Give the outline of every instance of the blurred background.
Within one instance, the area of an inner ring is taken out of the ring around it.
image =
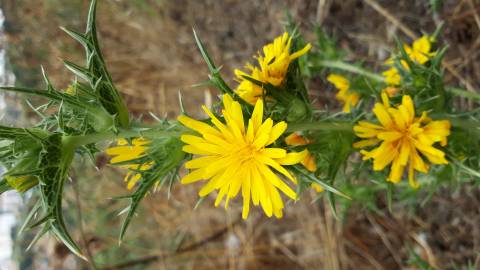
[[[338,219],[333,216],[325,199],[315,200],[317,194],[306,192],[298,203],[287,205],[284,219],[267,219],[259,209],[252,210],[248,221],[240,220],[241,204],[232,205],[229,211],[213,207],[212,198],[207,199],[196,209],[198,185],[174,186],[171,193],[166,188],[147,197],[130,227],[125,241],[119,247],[118,238],[122,217],[117,214],[126,206],[126,202],[109,198],[128,193],[122,180],[124,172],[110,167],[106,156],[99,156],[95,165],[101,170],[97,171],[87,160],[71,172],[72,181],[65,188],[65,217],[71,232],[93,260],[90,264],[76,258],[52,237],[45,237],[29,251],[24,251],[35,233],[28,233],[18,236],[16,231],[29,211],[28,194],[21,198],[9,193],[0,197],[0,269],[332,269],[428,269],[427,264],[440,269],[480,269],[480,191],[474,187],[464,186],[431,194],[418,193],[418,200],[394,204],[392,213],[387,210],[384,194],[377,195],[373,203],[359,201],[342,210]],[[210,104],[217,96],[216,89],[192,88],[193,84],[206,81],[208,72],[193,39],[192,26],[197,31],[228,83],[234,88],[233,68],[242,68],[263,45],[282,33],[288,10],[307,41],[315,42],[314,28],[318,26],[337,39],[339,47],[347,52],[349,59],[363,62],[378,70],[395,45],[395,36],[410,42],[414,37],[433,32],[441,23],[445,23],[439,42],[449,47],[445,61],[445,83],[479,90],[480,64],[480,0],[294,0],[289,1],[217,0],[100,0],[98,12],[98,29],[104,56],[114,80],[135,116],[152,122],[150,112],[161,117],[174,118],[179,111],[178,92],[181,91],[188,113],[202,117],[199,104]],[[83,62],[83,48],[61,31],[60,26],[81,31],[84,27],[89,0],[1,0],[2,20],[0,66],[1,83],[42,88],[40,65],[44,66],[56,88],[66,88],[73,79],[60,60]],[[0,96],[1,122],[24,126],[35,123],[35,116],[29,111],[23,96]],[[334,99],[335,92],[322,77],[309,81],[309,90],[318,107],[336,110],[340,107]],[[462,103],[467,110],[472,104]]]

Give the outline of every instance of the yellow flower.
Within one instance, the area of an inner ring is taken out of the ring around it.
[[[397,86],[400,85],[401,79],[401,77],[398,71],[395,67],[392,67],[387,70],[383,72],[382,73],[385,79],[385,82],[389,85]]]
[[[432,43],[433,39],[427,36],[422,36],[422,37],[414,41],[411,47],[405,43],[403,46],[408,58],[415,62],[422,65],[429,61],[429,59],[435,56],[436,52],[431,52]],[[387,65],[392,66],[381,74],[385,77],[385,82],[389,85],[393,85],[395,86],[400,85],[401,77],[396,67],[393,66],[394,62],[394,58],[389,58],[386,62]],[[409,70],[409,66],[405,60],[401,60],[401,64],[405,70]]]
[[[288,145],[295,146],[299,146],[306,145],[311,143],[311,141],[306,138],[305,137],[298,133],[293,133],[291,134],[285,138],[285,143]],[[317,169],[316,158],[306,149],[304,150],[308,153],[305,157],[301,162],[301,163],[308,171],[313,172],[317,171]],[[319,185],[314,183],[311,185],[314,190],[318,192],[322,192],[324,189]]]
[[[140,138],[136,138],[132,140],[131,145],[126,139],[119,139],[116,146],[106,149],[106,153],[109,155],[114,156],[110,161],[112,164],[121,163],[134,160],[139,159],[145,156],[148,146],[150,142],[148,139]],[[144,171],[149,169],[153,166],[153,162],[149,162],[142,164],[129,164],[119,166],[122,168],[129,169],[129,171],[126,175],[124,179],[127,184],[127,189],[130,190],[137,184],[141,177],[141,173],[138,171]]]
[[[296,179],[281,165],[293,165],[304,159],[306,152],[294,153],[289,153],[284,149],[267,147],[278,139],[285,132],[287,125],[284,121],[274,125],[273,120],[269,118],[263,121],[263,101],[258,99],[247,127],[245,127],[241,106],[228,95],[223,95],[223,101],[224,109],[222,113],[226,123],[221,122],[207,107],[203,106],[204,111],[209,115],[214,126],[195,120],[183,115],[178,117],[179,121],[187,127],[197,132],[201,136],[193,135],[182,135],[181,140],[187,144],[182,151],[201,156],[185,163],[185,167],[192,170],[189,174],[182,178],[181,183],[187,184],[203,180],[208,180],[199,192],[199,196],[204,197],[215,190],[219,191],[215,203],[217,207],[226,195],[226,201],[225,208],[228,208],[229,199],[236,197],[240,190],[243,198],[243,206],[242,217],[246,219],[249,212],[251,198],[254,205],[261,205],[265,213],[269,218],[273,214],[278,218],[282,217],[283,202],[278,189],[293,200],[297,198],[296,193],[276,174],[280,174],[296,183]]]
[[[360,96],[358,93],[350,91],[350,83],[347,78],[341,75],[335,74],[330,74],[327,78],[327,80],[331,83],[335,85],[335,86],[339,91],[336,96],[337,100],[342,101],[340,102],[344,103],[343,110],[343,112],[349,113],[351,111],[351,107],[355,107],[358,103],[360,98]]]
[[[404,47],[405,51],[411,60],[420,64],[424,64],[425,63],[437,53],[435,52],[431,52],[432,43],[432,38],[424,35],[420,38],[414,41],[411,47],[407,45],[404,45]]]
[[[364,160],[373,159],[373,170],[378,171],[382,170],[391,163],[390,173],[387,180],[396,183],[401,180],[405,167],[408,166],[408,174],[409,184],[416,189],[419,185],[414,178],[414,171],[418,171],[424,173],[428,173],[429,167],[424,160],[423,157],[427,158],[432,164],[447,164],[448,162],[445,158],[445,153],[434,146],[437,141],[444,147],[447,143],[447,137],[450,133],[450,124],[449,120],[433,121],[427,117],[427,113],[423,112],[421,117],[415,117],[415,111],[413,102],[410,96],[406,95],[402,97],[402,104],[396,107],[391,107],[386,93],[382,93],[382,97],[383,103],[376,103],[374,107],[373,111],[380,124],[376,124],[364,121],[360,121],[354,128],[356,135],[363,139],[353,145],[358,148],[381,145],[371,151],[361,150]]]
[[[261,98],[263,94],[261,87],[243,78],[242,76],[249,76],[264,83],[269,83],[275,86],[278,86],[282,84],[285,78],[289,66],[292,61],[307,53],[311,48],[311,44],[307,44],[304,48],[291,54],[290,50],[292,39],[286,31],[282,36],[277,37],[273,42],[268,44],[263,47],[263,55],[258,52],[257,60],[260,67],[255,67],[251,64],[247,63],[246,68],[252,72],[251,75],[239,70],[234,70],[240,83],[236,91],[240,96],[253,105],[257,99]]]
[[[65,93],[69,94],[70,95],[75,95],[77,91],[76,89],[77,88],[72,85],[70,85],[65,89]]]

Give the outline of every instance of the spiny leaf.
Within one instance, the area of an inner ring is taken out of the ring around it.
[[[22,225],[19,230],[18,233],[19,234],[23,233],[27,228],[31,228],[29,224],[31,224],[30,223],[38,212],[42,205],[41,206],[41,201],[38,201],[30,211]]]
[[[335,197],[334,197],[332,192],[328,192],[327,195],[328,202],[333,215],[337,220],[338,218],[336,206]]]
[[[90,81],[90,79],[92,76],[92,75],[89,70],[78,65],[69,61],[65,60],[64,62],[65,66],[77,76],[85,80],[86,81]]]
[[[219,72],[218,71],[215,66],[209,55],[206,50],[202,42],[198,36],[194,28],[193,31],[194,37],[201,54],[205,61],[211,74],[215,74]]]
[[[310,174],[312,173],[307,172],[302,168],[298,166],[292,166],[293,170],[311,181],[313,183],[319,184],[321,187],[328,191],[345,198],[351,200],[351,198],[347,195],[339,191],[338,190],[322,181],[321,181],[312,175]]]
[[[64,61],[66,67],[76,75],[89,83],[91,87],[96,90],[95,98],[101,103],[105,110],[117,119],[119,126],[126,128],[129,124],[129,117],[127,108],[108,71],[100,49],[96,31],[96,11],[97,1],[91,1],[87,21],[87,25],[85,35],[71,30],[64,29],[65,32],[84,46],[86,53],[86,59],[87,67],[82,67],[74,63],[68,61]]]
[[[42,236],[46,234],[50,229],[49,225],[47,224],[45,224],[42,228],[35,236],[28,246],[27,245],[26,251],[29,251],[38,241],[38,240],[42,238]]]
[[[26,94],[33,95],[45,98],[51,101],[55,101],[59,104],[64,104],[74,109],[80,110],[85,112],[89,115],[96,130],[107,130],[112,128],[113,122],[113,117],[105,111],[104,107],[98,105],[87,101],[88,100],[79,100],[77,97],[56,91],[49,91],[37,89],[30,88],[14,87],[0,87],[0,90],[15,92]]]
[[[95,33],[96,31],[95,27],[96,17],[96,13],[97,1],[95,0],[91,0],[88,14],[87,19],[87,24],[86,33]]]
[[[40,186],[41,194],[45,213],[47,213],[43,221],[56,236],[61,241],[75,254],[81,258],[85,258],[78,247],[73,240],[67,230],[63,219],[62,206],[63,187],[66,179],[68,171],[74,155],[74,149],[62,147],[61,135],[57,133],[58,134],[53,134],[48,138],[48,142],[44,144],[45,149],[41,156],[40,165],[44,168],[40,176],[44,184]]]
[[[77,41],[87,50],[92,46],[92,45],[85,35],[72,30],[67,29],[63,27],[60,28]]]

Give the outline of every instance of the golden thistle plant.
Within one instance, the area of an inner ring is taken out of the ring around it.
[[[183,109],[178,118],[149,125],[129,118],[128,110],[112,80],[101,54],[95,27],[96,1],[91,0],[86,32],[64,31],[85,47],[86,56],[84,65],[65,61],[65,65],[76,77],[66,90],[58,90],[50,82],[44,70],[45,90],[16,87],[0,87],[1,90],[46,98],[47,103],[34,108],[42,120],[33,127],[24,128],[0,126],[0,160],[6,171],[0,181],[0,194],[10,190],[33,193],[38,200],[25,221],[22,230],[41,227],[32,244],[46,233],[52,233],[74,253],[83,258],[82,252],[68,232],[62,213],[63,187],[77,155],[93,158],[103,151],[111,157],[111,164],[126,170],[126,189],[132,193],[120,197],[129,200],[120,234],[121,241],[142,199],[165,185],[172,187],[177,180],[182,184],[191,184],[198,188],[199,200],[215,196],[214,206],[237,204],[240,197],[243,204],[242,216],[245,220],[252,211],[263,211],[266,216],[280,218],[285,215],[286,200],[300,200],[304,191],[312,188],[328,201],[335,213],[339,205],[343,210],[354,201],[374,207],[375,197],[386,193],[389,207],[393,200],[416,201],[424,190],[430,194],[442,186],[469,182],[480,178],[480,126],[478,110],[464,111],[454,106],[454,98],[465,98],[479,102],[480,95],[444,85],[441,65],[445,50],[435,43],[439,31],[414,41],[412,46],[400,43],[386,63],[388,70],[369,71],[360,64],[344,62],[344,53],[338,49],[333,39],[317,28],[317,40],[312,44],[304,41],[292,23],[288,24],[287,31],[262,48],[255,61],[247,64],[246,71],[235,70],[238,85],[232,88],[227,84],[195,31],[194,38],[210,72],[208,84],[218,89],[222,95],[212,109],[202,105],[208,119],[192,119]],[[341,112],[320,110],[309,97],[305,81],[315,77],[324,81],[325,91],[331,91]],[[105,149],[105,142],[112,144]]]

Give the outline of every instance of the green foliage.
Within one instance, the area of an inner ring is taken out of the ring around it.
[[[20,231],[28,230],[41,226],[30,247],[45,234],[50,231],[75,254],[85,259],[81,251],[67,230],[62,212],[63,188],[75,154],[86,155],[93,159],[100,150],[96,147],[96,143],[123,137],[127,138],[151,134],[170,134],[166,137],[154,138],[155,150],[151,153],[152,159],[156,162],[154,166],[143,174],[143,180],[131,198],[131,203],[127,217],[121,233],[122,237],[140,202],[158,181],[163,181],[180,163],[184,156],[177,131],[165,132],[166,129],[179,130],[167,122],[150,128],[139,128],[131,127],[127,109],[112,81],[104,62],[98,42],[95,23],[96,1],[92,0],[90,7],[86,31],[84,34],[64,29],[68,34],[84,46],[86,53],[86,68],[65,60],[65,65],[78,78],[86,82],[75,81],[63,92],[54,88],[42,68],[46,89],[37,89],[17,87],[0,87],[0,90],[41,97],[49,101],[37,107],[28,103],[41,120],[32,128],[19,128],[0,126],[0,162],[7,170],[0,182],[0,194],[12,189],[22,192],[32,190],[40,200],[35,204]]]
[[[118,91],[113,83],[112,79],[107,69],[98,43],[98,39],[96,31],[96,8],[97,2],[96,0],[92,0],[90,6],[88,16],[86,32],[83,34],[70,30],[62,29],[68,34],[77,41],[85,48],[86,54],[86,68],[68,61],[64,62],[66,67],[74,73],[74,74],[88,82],[102,105],[111,115],[116,116],[119,126],[124,128],[129,125],[129,120],[128,111]]]

